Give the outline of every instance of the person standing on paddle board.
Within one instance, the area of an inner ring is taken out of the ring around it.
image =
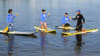
[[[11,31],[11,27],[13,31],[13,21],[15,17],[19,15],[15,14],[17,15],[15,16],[14,17],[12,13],[14,12],[12,11],[14,10],[10,9],[8,11],[7,21],[8,27],[8,31]]]
[[[85,22],[85,20],[83,16],[80,12],[82,11],[78,10],[77,9],[77,14],[75,18],[73,19],[76,20],[77,20],[76,30],[78,31],[82,31],[83,25]]]
[[[45,9],[42,9],[41,20],[40,25],[41,23],[41,28],[43,28],[47,29],[47,25],[46,20],[47,16],[46,11]]]
[[[68,13],[65,13],[64,17],[62,19],[62,26],[65,27],[69,26],[71,25],[67,22],[71,20],[71,17],[68,16]]]

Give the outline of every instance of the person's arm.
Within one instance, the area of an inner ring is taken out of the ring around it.
[[[14,18],[17,16],[12,16],[14,20]]]
[[[85,23],[85,19],[82,14],[83,25]]]
[[[9,24],[9,15],[7,18],[7,24]]]
[[[16,16],[12,16],[13,20]]]
[[[64,16],[62,19],[62,25],[64,28],[65,23]]]
[[[74,17],[76,18],[72,18],[72,20],[77,20],[77,16]]]
[[[49,13],[48,12],[47,17],[51,15],[51,13]]]
[[[72,19],[71,15],[69,18],[69,21],[73,20]]]
[[[41,23],[43,20],[43,14],[41,14],[40,21]]]
[[[10,16],[7,17],[7,22],[8,24],[12,24],[12,23],[11,20],[12,22],[12,17]]]
[[[11,16],[14,18],[19,15],[17,13],[15,16]]]

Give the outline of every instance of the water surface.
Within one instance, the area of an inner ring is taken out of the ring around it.
[[[86,20],[86,24],[83,26],[88,29],[92,28],[96,28],[100,29],[99,24],[100,26],[100,15],[99,9],[100,10],[99,4],[100,6],[99,0],[65,0],[0,0],[0,28],[1,30],[5,28],[7,25],[6,20],[7,14],[7,10],[11,8],[13,9],[14,14],[14,16],[16,12],[17,13],[20,15],[16,17],[14,21],[14,27],[16,31],[27,31],[32,32],[36,30],[32,27],[35,25],[40,25],[40,19],[41,9],[46,9],[47,13],[48,12],[52,14],[46,19],[48,26],[48,27],[53,28],[56,26],[62,25],[61,24],[61,19],[66,11],[67,12],[69,13],[69,16],[75,16],[77,8],[78,9],[80,9]],[[100,39],[99,34],[100,32],[94,33],[90,33],[87,35],[82,35],[66,37],[65,38],[61,36],[61,34],[62,30],[57,29],[57,34],[55,35],[50,34],[41,32],[34,34],[39,38],[35,38],[24,36],[13,36],[13,37],[9,39],[10,38],[1,34],[0,35],[0,56],[100,56]],[[72,21],[69,23],[73,26],[77,25],[76,24],[76,21]],[[82,41],[81,39],[82,37]],[[10,50],[10,54],[9,52]]]

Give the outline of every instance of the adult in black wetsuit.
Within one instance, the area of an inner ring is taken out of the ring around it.
[[[77,10],[77,14],[74,20],[77,20],[76,30],[78,31],[82,31],[83,24],[85,23],[85,20],[83,16],[80,12],[80,10]]]

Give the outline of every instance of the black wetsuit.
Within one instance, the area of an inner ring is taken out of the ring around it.
[[[75,20],[77,20],[76,30],[79,31],[81,31],[83,26],[81,25],[86,22],[85,21],[85,20],[82,14],[77,14],[75,18]],[[83,20],[83,21],[82,22],[82,20]]]

